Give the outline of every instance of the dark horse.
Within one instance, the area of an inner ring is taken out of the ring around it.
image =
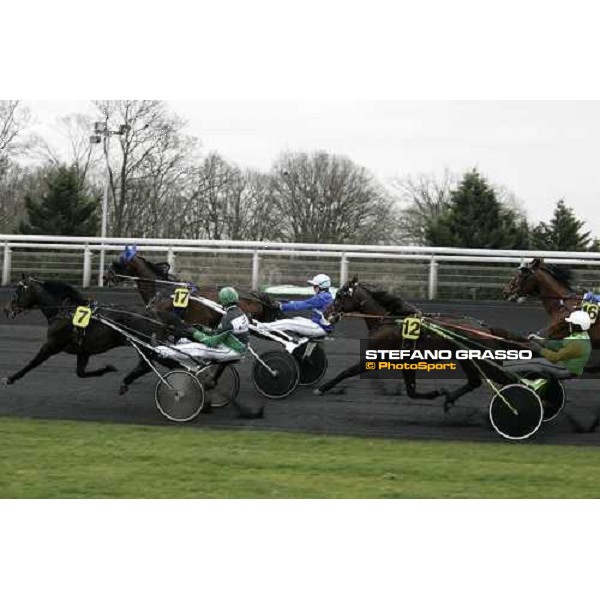
[[[356,277],[338,290],[335,301],[331,310],[333,314],[340,314],[356,312],[363,316],[367,327],[369,340],[375,343],[383,341],[392,341],[400,348],[405,342],[412,345],[412,341],[404,340],[401,327],[395,322],[399,318],[422,315],[418,309],[398,297],[368,284],[358,282]],[[445,399],[444,406],[446,410],[455,403],[458,398],[482,385],[482,372],[491,379],[500,383],[512,383],[514,379],[486,361],[457,360],[467,377],[467,383],[454,390],[436,389],[425,392],[418,392],[416,384],[416,370],[402,370],[408,396],[412,398],[433,399],[443,395]],[[480,327],[464,326],[465,317],[439,317],[432,321],[448,329],[454,329],[463,337],[470,338],[462,343],[468,346],[470,342],[475,342],[474,338],[499,341],[502,346],[514,347],[515,343],[527,341],[511,335],[513,343],[505,341],[505,330],[487,328],[484,332]],[[363,363],[358,362],[323,384],[314,392],[320,395],[330,390],[344,379],[358,375],[364,371]],[[428,333],[420,337],[416,347],[424,350],[436,336]]]
[[[111,285],[121,280],[122,276],[135,278],[139,293],[148,309],[155,311],[160,318],[173,311],[173,302],[170,296],[177,286],[177,279],[170,272],[170,265],[166,263],[153,263],[136,252],[131,256],[122,256],[120,260],[112,263],[105,276],[105,281]],[[239,306],[248,316],[262,322],[271,322],[277,319],[281,315],[278,304],[266,293],[253,291],[249,292],[241,292]],[[192,324],[198,323],[213,328],[219,323],[221,315],[202,303],[192,300],[185,309],[181,310],[179,316],[186,322]],[[218,288],[214,286],[199,287],[189,283],[187,284],[192,290],[192,297],[202,297],[217,302],[218,298]]]
[[[59,281],[39,281],[32,277],[22,276],[10,302],[5,308],[5,313],[8,318],[14,318],[24,311],[39,308],[48,320],[47,340],[34,358],[22,369],[5,379],[6,384],[12,384],[53,356],[62,352],[77,355],[77,375],[82,378],[99,377],[118,370],[113,366],[107,365],[94,371],[85,371],[91,356],[104,353],[114,348],[128,345],[128,340],[122,334],[93,318],[85,331],[79,330],[72,324],[72,313],[77,306],[88,306],[91,302],[72,286]],[[160,339],[165,339],[169,328],[140,314],[128,311],[109,311],[108,318],[126,330],[133,330],[139,334],[149,338],[153,335]],[[138,378],[134,370],[122,380],[125,386]],[[140,362],[146,362],[140,358]]]

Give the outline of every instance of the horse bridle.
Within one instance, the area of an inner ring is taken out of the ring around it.
[[[541,300],[558,300],[558,305],[560,310],[567,310],[565,304],[565,300],[573,299],[576,300],[578,295],[575,291],[568,295],[546,295],[538,294],[537,297]],[[524,293],[522,290],[522,284],[520,281],[518,290],[513,293],[518,298],[527,298],[531,296],[531,293]],[[518,268],[521,273],[528,273],[530,276],[534,276],[534,269],[526,266],[523,266]]]

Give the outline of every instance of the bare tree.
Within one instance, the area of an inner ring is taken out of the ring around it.
[[[440,216],[447,207],[450,199],[451,192],[456,186],[458,182],[458,177],[446,170],[441,177],[423,174],[416,176],[411,176],[392,180],[391,185],[397,204],[398,217],[397,221],[396,242],[408,244],[424,245],[427,241],[427,225]]]
[[[64,148],[59,149],[42,139],[36,144],[35,155],[55,167],[66,164],[72,167],[81,183],[91,187],[99,188],[103,161],[102,155],[98,146],[90,143],[90,135],[92,131],[94,119],[92,115],[80,113],[74,113],[58,118],[56,122],[57,130],[66,143]]]
[[[0,100],[0,161],[5,161],[11,157],[21,154],[27,149],[29,139],[23,135],[24,131],[31,121],[31,117],[29,109],[21,104],[20,100]]]
[[[111,149],[109,170],[110,186],[110,228],[113,235],[153,235],[158,224],[164,224],[165,217],[172,218],[168,212],[169,202],[176,195],[173,186],[177,185],[191,173],[191,167],[197,142],[196,138],[183,134],[185,122],[178,116],[169,112],[165,102],[156,100],[106,100],[93,103],[112,131],[124,125],[124,133],[116,138],[117,153]]]
[[[278,160],[274,167],[271,193],[281,218],[281,228],[286,239],[299,242],[328,243],[384,243],[389,241],[388,217],[392,215],[392,203],[382,186],[363,168],[356,165],[347,158],[320,152],[309,155],[305,153],[285,154]]]
[[[0,100],[0,232],[12,232],[18,224],[24,213],[24,198],[25,193],[35,180],[35,172],[33,175],[14,160],[27,152],[35,138],[25,132],[31,121],[30,111],[17,100]]]

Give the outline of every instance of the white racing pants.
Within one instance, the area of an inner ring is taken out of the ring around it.
[[[280,331],[288,333],[295,333],[303,337],[312,338],[319,338],[324,337],[328,334],[324,329],[314,322],[309,319],[302,317],[294,317],[296,318],[282,319],[269,323],[265,323],[261,326],[268,330],[275,331]]]
[[[213,347],[209,347],[204,344],[187,340],[181,340],[173,346],[159,346],[155,347],[155,351],[165,358],[174,360],[191,367],[198,366],[194,360],[199,361],[220,363],[241,360],[242,356],[230,348],[223,344]]]

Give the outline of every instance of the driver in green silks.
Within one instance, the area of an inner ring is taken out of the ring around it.
[[[231,287],[226,287],[220,290],[218,297],[219,303],[225,308],[225,312],[215,332],[199,326],[191,326],[179,331],[184,337],[174,346],[158,346],[154,349],[163,356],[184,362],[185,356],[187,355],[197,360],[213,362],[227,362],[239,360],[245,355],[249,341],[249,321],[246,315],[238,306],[239,296],[235,289]]]
[[[589,360],[592,350],[592,346],[588,331],[591,326],[591,321],[587,312],[580,310],[572,312],[565,320],[569,324],[570,332],[568,336],[559,340],[535,340],[530,343],[530,348],[542,356],[529,360],[504,361],[503,368],[514,373],[524,375],[533,375],[545,378],[552,378],[563,379],[581,375]]]

